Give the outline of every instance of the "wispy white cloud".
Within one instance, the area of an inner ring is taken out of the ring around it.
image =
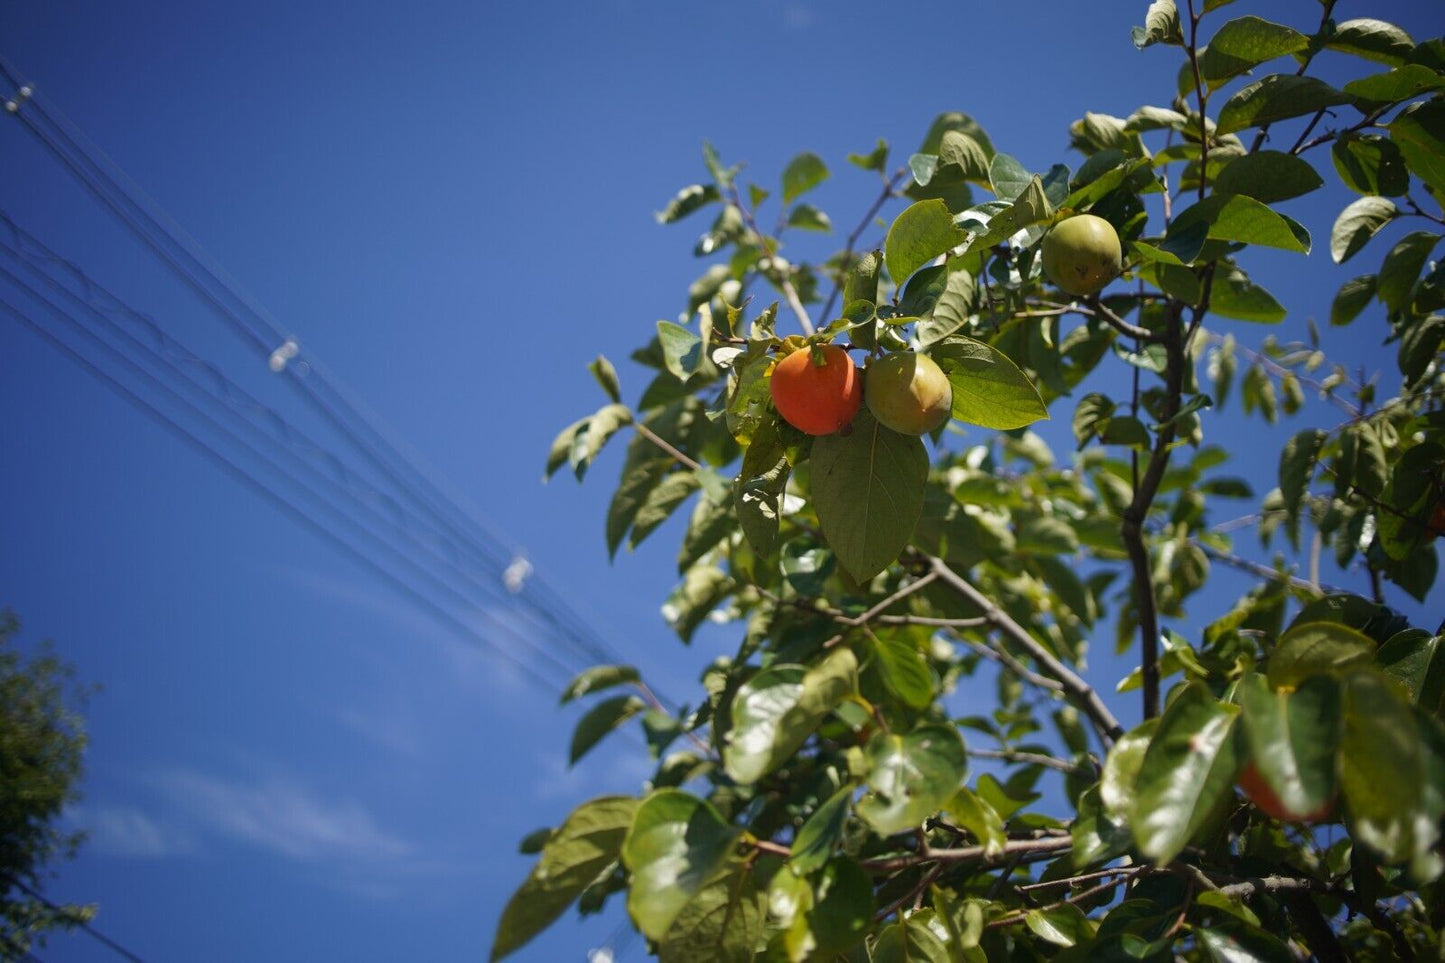
[[[128,858],[156,858],[189,854],[196,851],[196,840],[185,829],[147,814],[135,808],[123,806],[92,809],[84,806],[77,806],[67,812],[68,822],[85,831],[87,836],[84,846],[86,852],[100,855]]]
[[[297,782],[271,777],[257,784],[233,782],[197,772],[178,771],[165,774],[159,783],[170,799],[192,820],[226,836],[302,861],[317,862],[341,859],[368,861],[401,859],[411,854],[412,845],[383,831],[365,808],[352,800],[325,801]]]

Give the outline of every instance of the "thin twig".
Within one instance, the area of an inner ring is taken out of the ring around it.
[[[699,471],[702,467],[700,463],[685,454],[654,432],[640,421],[633,420],[632,425],[637,433],[671,456],[680,464],[694,471]]]
[[[987,865],[997,865],[1021,853],[1026,861],[1048,858],[1072,848],[1072,840],[1068,837],[1048,837],[1040,839],[1007,840],[1000,851],[991,852],[990,848],[982,845],[953,849],[932,849],[926,854],[911,853],[905,856],[885,857],[861,860],[860,864],[870,872],[882,874],[894,872],[928,861],[951,864],[965,862],[977,862]]]
[[[1017,750],[967,749],[967,755],[978,758],[1038,765],[1068,773],[1089,773],[1089,767],[1055,757],[1043,754]]]
[[[983,656],[1001,664],[1023,680],[1037,687],[1050,691],[1062,693],[1064,689],[1063,682],[1041,675],[1031,670],[1020,661],[1001,647],[996,647],[985,642],[958,635],[958,640]]]
[[[1124,729],[1092,686],[1039,643],[1032,635],[964,577],[953,571],[941,558],[921,553],[922,557],[943,581],[981,610],[984,616],[1012,642],[1026,653],[1050,676],[1062,684],[1064,691],[1074,699],[1092,722],[1106,748],[1124,734]]]
[[[847,238],[841,261],[845,273],[851,269],[852,256],[859,238],[888,199],[895,196],[897,185],[907,174],[907,168],[899,168],[891,178],[885,178],[883,189]],[[825,321],[830,318],[833,307],[844,285],[844,280],[838,279],[835,283],[823,308],[821,316]]]

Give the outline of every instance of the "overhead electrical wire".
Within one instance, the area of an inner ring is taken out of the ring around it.
[[[134,963],[147,963],[143,958],[101,931],[87,921],[81,920],[75,924],[93,938],[116,954]],[[63,913],[63,909],[30,886],[18,879],[12,877],[10,883],[54,912]],[[27,959],[35,959],[34,955],[27,952]]]
[[[305,359],[315,377],[303,373],[302,366],[290,363],[299,356],[299,346],[246,297],[152,201],[149,207],[133,195],[141,193],[113,163],[82,143],[84,137],[29,87],[21,85],[15,72],[0,59],[0,74],[18,91],[10,111],[72,175],[257,352],[266,357],[341,436],[395,487],[399,495],[451,534],[457,543],[487,562],[501,575],[523,555],[500,540],[402,453],[377,422],[308,354]],[[520,587],[531,609],[596,662],[617,662],[623,659],[535,572]],[[278,351],[289,346],[290,350],[276,365]]]
[[[289,499],[242,466],[233,458],[220,451],[139,394],[7,299],[0,297],[0,307],[14,319],[70,358],[112,390],[218,465],[232,477],[279,509],[288,517],[300,524],[398,590],[429,613],[465,636],[479,641],[495,654],[512,664],[543,691],[554,692],[559,682],[497,644],[366,554],[341,538]],[[244,448],[246,443],[202,413],[197,416]],[[267,466],[279,472],[274,463],[262,456]],[[66,318],[63,310],[52,308],[57,317]],[[0,267],[0,274],[15,278],[8,270]]]
[[[121,347],[145,359],[152,366],[256,436],[258,445],[271,448],[322,486],[353,505],[374,527],[392,530],[426,553],[431,564],[439,565],[462,591],[479,593],[487,604],[515,610],[541,629],[543,623],[531,606],[514,606],[499,578],[455,557],[456,548],[445,535],[429,537],[430,528],[419,534],[405,523],[417,521],[407,509],[388,496],[382,495],[394,516],[373,505],[360,478],[342,459],[290,424],[279,412],[263,403],[163,330],[156,321],[139,313],[18,226],[4,211],[0,211],[0,251],[102,326]],[[571,677],[577,670],[577,665],[564,665],[550,650],[541,648],[536,641],[513,630],[521,645],[536,652]],[[138,337],[109,317],[113,313],[133,322],[149,335],[149,342]],[[41,266],[49,264],[80,287],[78,293]],[[41,297],[33,287],[0,268],[35,299]],[[68,320],[73,325],[86,324],[71,313]],[[329,467],[332,475],[316,466],[317,461]],[[56,312],[60,308],[51,300],[48,307]],[[452,549],[444,552],[439,542]]]
[[[398,493],[454,536],[454,542],[488,563],[499,576],[513,572],[523,553],[504,545],[425,473],[397,450],[397,445],[308,353],[306,360],[316,377],[303,375],[301,365],[288,363],[300,352],[295,340],[282,334],[260,309],[253,307],[219,269],[185,244],[184,233],[150,201],[156,213],[149,211],[119,183],[129,179],[97,151],[80,144],[85,137],[67,123],[29,87],[21,87],[11,68],[0,60],[0,74],[23,94],[10,110],[64,167],[132,232],[255,349],[274,362],[277,356],[256,328],[293,350],[280,364],[280,372],[365,459],[395,485]],[[519,586],[508,586],[526,607],[593,662],[621,662],[621,657],[539,574],[533,573]],[[353,429],[358,425],[374,439],[369,443]],[[34,113],[49,129],[32,119]]]

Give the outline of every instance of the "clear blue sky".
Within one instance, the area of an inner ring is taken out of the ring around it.
[[[1120,115],[1167,99],[1178,63],[1174,50],[1134,51],[1127,36],[1148,3],[943,4],[771,3],[700,4],[613,0],[584,4],[254,2],[243,4],[69,2],[0,6],[0,49],[349,387],[460,489],[614,645],[680,698],[695,697],[697,670],[732,641],[718,632],[683,650],[657,614],[673,581],[677,523],[609,566],[601,526],[620,460],[610,451],[587,484],[539,483],[546,446],[559,428],[605,401],[584,367],[600,351],[617,363],[630,401],[646,382],[626,357],[660,318],[675,316],[701,266],[690,254],[701,220],[661,229],[651,216],[677,188],[701,178],[704,137],[766,187],[797,150],[816,150],[835,172],[815,199],[846,230],[872,197],[873,181],[842,160],[885,136],[904,159],[938,111],[967,110],[1030,169],[1080,161],[1067,150],[1067,125],[1087,108]],[[483,956],[502,903],[527,870],[515,841],[593,794],[634,791],[645,772],[638,748],[622,740],[569,772],[565,752],[574,717],[226,476],[7,317],[0,319],[0,601],[23,617],[26,643],[47,635],[104,691],[92,700],[86,798],[71,819],[93,837],[50,889],[57,899],[99,902],[98,926],[150,961],[469,960]],[[0,209],[305,426],[317,425],[258,359],[162,269],[8,118],[0,118]],[[1327,263],[1328,225],[1348,197],[1333,184],[1295,207],[1317,240],[1313,258],[1251,256],[1254,275],[1297,313],[1324,319],[1336,285],[1377,265],[1385,244],[1340,269]],[[1377,309],[1345,331],[1325,331],[1331,354],[1379,367],[1393,356]],[[1344,1],[1338,15],[1391,18],[1423,40],[1445,27],[1431,3]],[[617,925],[617,914],[542,937],[521,959],[578,959]],[[1272,437],[1215,429],[1261,493],[1273,485]],[[1312,30],[1316,4],[1276,1],[1223,8],[1214,22],[1251,11]],[[57,938],[39,957],[84,962],[116,958],[83,936]],[[1255,325],[1219,322],[1249,344],[1268,333]],[[1046,436],[1061,443],[1072,407],[1064,402]],[[1411,613],[1441,611],[1441,592]]]

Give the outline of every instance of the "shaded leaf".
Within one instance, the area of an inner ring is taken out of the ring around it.
[[[1322,179],[1308,162],[1294,155],[1279,151],[1262,151],[1238,157],[1228,163],[1214,180],[1215,193],[1231,193],[1245,195],[1266,203],[1273,203],[1293,198],[1314,191],[1323,185]]]
[[[755,948],[762,938],[765,924],[764,900],[748,870],[740,870],[703,888],[679,912],[657,948],[660,963],[693,963],[704,960],[714,963],[747,963],[753,959]]]
[[[870,790],[857,805],[858,815],[878,833],[885,836],[915,828],[941,808],[957,789],[966,771],[966,758],[963,740],[955,727],[925,723],[905,735],[879,731],[870,741],[866,751],[869,768],[867,783]]]
[[[611,698],[597,703],[584,715],[575,728],[569,752],[569,765],[573,765],[604,737],[647,707],[645,702],[637,695],[625,695]]]
[[[620,685],[637,682],[640,676],[636,668],[629,665],[600,665],[584,670],[573,679],[561,696],[560,703],[565,704],[580,696]]]
[[[662,210],[655,215],[658,222],[664,224],[677,221],[706,205],[720,200],[720,195],[715,185],[692,185],[682,189]]]
[[[831,857],[834,845],[840,840],[848,815],[855,787],[850,783],[830,797],[811,815],[799,830],[791,848],[790,865],[795,873],[802,875],[811,874],[826,864]]]
[[[1326,42],[1327,48],[1359,56],[1370,60],[1395,66],[1404,64],[1416,45],[1407,32],[1397,26],[1376,19],[1360,18],[1338,23]]]
[[[1398,146],[1412,172],[1434,190],[1437,196],[1445,195],[1445,103],[1436,98],[1408,106],[1387,125],[1393,142]]]
[[[1330,317],[1330,323],[1335,326],[1347,325],[1356,318],[1374,297],[1378,278],[1372,274],[1357,277],[1345,282],[1338,291],[1332,303]]]
[[[1225,134],[1315,112],[1324,108],[1351,103],[1351,97],[1313,77],[1275,74],[1263,78],[1239,90],[1221,107],[1216,128],[1217,134]]]
[[[1341,623],[1319,621],[1296,624],[1282,635],[1270,655],[1268,669],[1268,680],[1272,688],[1297,687],[1312,674],[1335,672],[1369,662],[1373,657],[1376,646],[1366,635]]]
[[[496,961],[518,949],[553,922],[602,871],[617,858],[637,806],[637,799],[613,795],[592,800],[575,809],[543,846],[542,856],[502,912],[489,958]]]
[[[1369,195],[1398,196],[1407,192],[1409,185],[1409,174],[1404,158],[1399,149],[1388,137],[1374,134],[1346,134],[1335,141],[1331,148],[1332,161],[1341,180],[1345,185],[1360,194]]]
[[[782,176],[783,200],[785,204],[791,204],[797,197],[822,183],[829,175],[827,167],[821,158],[811,152],[804,152],[794,157],[785,168]]]
[[[649,939],[661,940],[684,908],[726,864],[742,831],[732,826],[707,802],[675,789],[662,789],[653,793],[640,802],[621,848],[622,861],[633,875],[626,905],[635,924]]]
[[[825,538],[848,573],[857,581],[867,581],[892,562],[908,543],[922,510],[929,461],[926,449],[919,437],[902,435],[880,425],[865,408],[854,420],[851,431],[816,438],[812,451],[812,500]]]

